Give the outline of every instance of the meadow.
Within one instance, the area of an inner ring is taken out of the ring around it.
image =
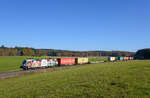
[[[109,59],[106,57],[102,58],[89,58],[89,62],[93,62],[100,61],[107,61]]]
[[[20,70],[20,65],[21,65],[23,60],[25,60],[23,59],[27,57],[15,56],[1,56],[0,59],[0,72],[5,72],[13,70]]]
[[[90,98],[88,97],[95,98],[149,98],[150,94],[150,60],[146,60],[140,61],[132,61],[116,62],[112,63],[110,62],[98,64],[91,64],[83,66],[67,69],[51,72],[40,73],[36,73],[28,75],[19,76],[11,78],[1,80],[0,83],[0,98],[48,98],[62,98],[66,97],[77,98],[81,97],[84,98]]]

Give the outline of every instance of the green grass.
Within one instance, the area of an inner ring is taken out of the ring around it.
[[[29,98],[45,98],[49,97],[54,98],[65,98],[63,97],[72,98],[78,98],[80,97],[85,98],[89,97],[94,98],[142,98],[149,98],[150,94],[150,61],[146,60],[144,61],[137,61],[119,62],[111,63],[93,64],[85,66],[77,67],[74,68],[57,71],[52,72],[40,73],[33,74],[6,79],[0,81],[0,98],[18,98],[22,97]]]
[[[93,62],[100,61],[107,61],[107,57],[103,57],[105,58],[89,58],[89,62]]]
[[[14,57],[12,56],[8,57],[10,56],[3,56],[1,57],[0,58],[0,72],[4,72],[12,70],[19,70],[20,68],[20,64],[21,66],[23,59],[26,57],[21,57],[17,56],[19,57],[15,56]]]

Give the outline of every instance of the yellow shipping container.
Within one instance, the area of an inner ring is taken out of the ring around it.
[[[88,58],[76,58],[76,63],[79,64],[84,64],[88,63]]]

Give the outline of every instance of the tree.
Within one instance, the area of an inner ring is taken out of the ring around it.
[[[3,56],[3,49],[0,48],[0,56]]]
[[[9,56],[16,56],[17,54],[17,50],[15,49],[10,49]]]
[[[1,45],[1,47],[2,49],[7,48],[3,45]]]
[[[33,50],[30,48],[23,48],[22,50],[23,56],[33,56],[34,54],[34,50]]]

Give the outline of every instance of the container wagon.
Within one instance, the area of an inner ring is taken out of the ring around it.
[[[75,63],[75,58],[59,58],[58,60],[58,64],[61,65],[74,65]]]
[[[88,58],[76,58],[75,60],[76,64],[87,64],[88,62]]]
[[[127,60],[129,60],[129,57],[126,57]]]
[[[124,57],[118,57],[118,60],[122,61]]]
[[[116,60],[116,58],[114,57],[108,57],[108,61],[112,61],[112,62]]]
[[[127,57],[124,57],[123,60],[126,61],[127,61]]]
[[[132,57],[129,57],[129,60],[132,60]]]
[[[133,60],[134,60],[134,57],[130,58]]]
[[[119,57],[115,57],[116,62],[117,61]]]

